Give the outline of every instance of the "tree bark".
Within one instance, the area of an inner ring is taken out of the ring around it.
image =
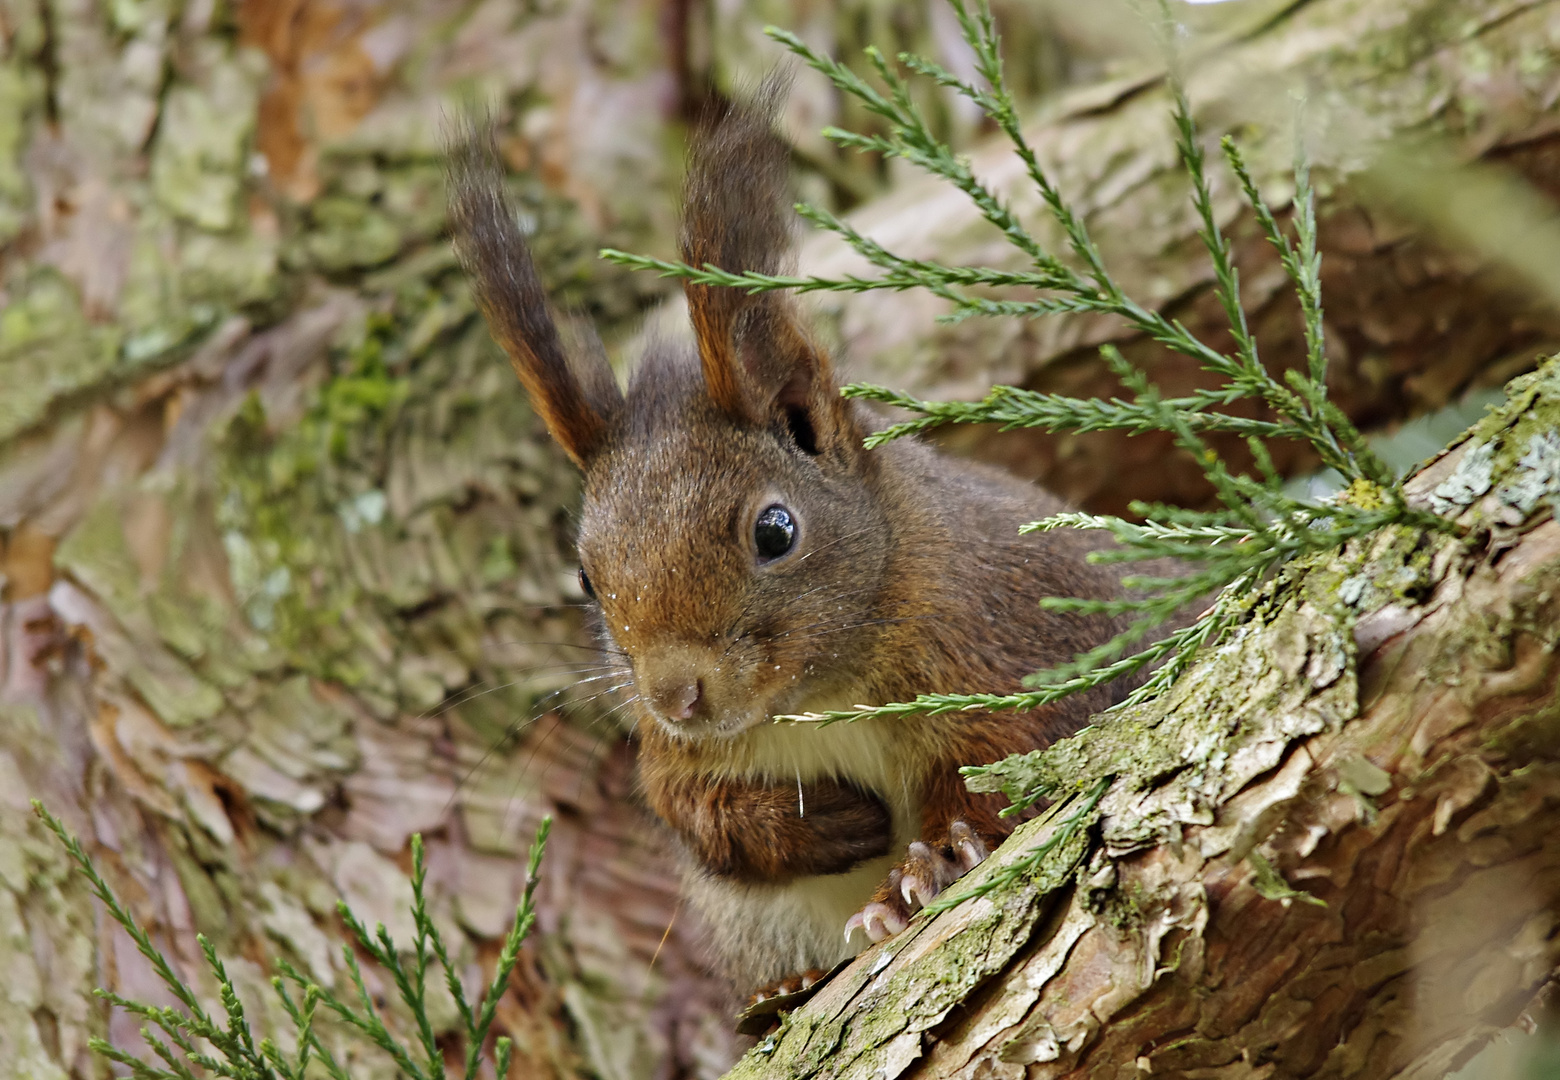
[[[1553,834],[1560,789],[1556,648],[1560,633],[1560,453],[1560,359],[1520,383],[1508,407],[1408,485],[1414,505],[1480,474],[1479,454],[1492,451],[1506,463],[1465,489],[1478,496],[1460,517],[1474,541],[1397,529],[1285,573],[1254,600],[1251,619],[1156,702],[1105,720],[1032,761],[1027,772],[1070,794],[1110,781],[1084,839],[1064,845],[1031,879],[925,920],[862,956],[739,1065],[732,1078],[1175,1077],[1440,1077],[1536,1007],[1560,970],[1560,843]],[[976,875],[986,875],[1049,837],[1076,809],[1077,797],[1022,828]],[[1523,482],[1548,491],[1536,516],[1513,509]]]
[[[731,994],[700,952],[698,928],[678,906],[671,850],[635,801],[632,754],[581,635],[569,540],[574,474],[533,419],[471,307],[443,237],[439,117],[471,96],[494,101],[544,274],[562,304],[591,316],[615,350],[670,287],[593,261],[597,246],[671,251],[679,124],[706,92],[768,62],[756,34],[765,12],[689,3],[409,3],[0,0],[0,780],[0,1056],[19,1076],[106,1076],[85,1045],[91,1034],[134,1046],[137,1026],[89,995],[92,987],[163,1001],[149,969],[95,907],[26,808],[38,796],[82,835],[118,891],[192,980],[201,978],[195,932],[213,939],[265,1027],[286,1030],[264,983],[278,953],[327,983],[342,979],[337,896],[407,941],[407,837],[427,835],[434,908],[470,978],[489,970],[519,889],[529,833],[545,811],[558,818],[543,875],[540,932],[498,1020],[518,1040],[517,1076],[620,1080],[719,1075],[744,1046],[730,1032]],[[1375,409],[1418,371],[1433,389],[1367,419],[1432,406],[1475,377],[1494,378],[1557,336],[1547,318],[1485,286],[1488,273],[1399,232],[1367,229],[1341,165],[1325,235],[1352,254],[1340,318],[1374,344],[1342,356],[1342,392],[1363,379]],[[1061,107],[1038,130],[1126,274],[1188,319],[1206,303],[1179,191],[1171,189],[1151,77]],[[1439,122],[1423,81],[1448,77],[1472,154],[1521,158],[1533,178],[1549,178],[1546,67],[1510,86],[1474,77],[1476,42],[1502,71],[1518,42],[1544,41],[1554,4],[1479,5],[1466,24],[1420,20],[1427,38],[1374,81],[1393,131]],[[1109,329],[1063,323],[1042,339],[1022,327],[1012,348],[946,331],[927,339],[948,352],[917,385],[972,393],[986,376],[1084,389],[1099,382],[1081,350]],[[888,19],[867,0],[798,13],[810,40],[845,55],[867,41],[941,50],[949,27],[930,11]],[[913,338],[881,332],[894,313],[864,300],[839,314],[853,356],[896,381],[928,362]],[[844,205],[898,177],[798,136],[803,188]],[[909,185],[862,220],[920,224],[951,257],[973,251],[952,205]],[[1023,444],[1017,463],[1098,506],[1111,502],[1078,456]],[[1356,295],[1406,296],[1429,280],[1455,325],[1446,334],[1395,300],[1379,332]],[[1307,40],[1340,4],[1314,0],[1256,32],[1244,49]],[[1275,358],[1295,336],[1250,241],[1248,278]],[[787,125],[798,132],[854,119],[826,89],[802,79]],[[1001,5],[1015,50],[1046,35],[1044,9]],[[356,1077],[388,1075],[373,1054],[332,1030]],[[1335,35],[1350,74],[1371,71],[1353,23]],[[972,138],[973,121],[944,102],[938,123]],[[1153,497],[1175,497],[1184,484],[1169,472]],[[1301,70],[1327,72],[1331,57],[1309,52]],[[1408,33],[1387,18],[1384,49]]]

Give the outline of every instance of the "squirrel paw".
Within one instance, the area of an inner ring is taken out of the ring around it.
[[[847,942],[857,929],[861,929],[872,943],[880,942],[904,929],[913,915],[935,899],[943,890],[986,858],[988,851],[980,836],[964,821],[955,821],[950,827],[946,843],[934,846],[918,840],[910,844],[905,862],[891,872],[874,898],[847,921],[844,931]]]
[[[831,973],[821,968],[813,968],[799,974],[782,979],[759,988],[750,996],[746,1004],[748,1008],[775,997],[786,997],[798,994],[810,988]]]
[[[805,1003],[829,976],[844,966],[844,961],[832,971],[813,969],[767,985],[754,992],[737,1016],[736,1030],[739,1034],[761,1036],[772,1030],[778,1025],[781,1015]]]

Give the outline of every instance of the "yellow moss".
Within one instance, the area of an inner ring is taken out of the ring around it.
[[[1338,501],[1366,510],[1384,510],[1388,505],[1385,495],[1385,490],[1379,485],[1363,477],[1356,479],[1339,494]]]

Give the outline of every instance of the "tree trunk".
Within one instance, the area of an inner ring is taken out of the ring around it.
[[[27,1077],[106,1076],[85,1045],[94,1033],[134,1046],[136,1025],[89,995],[93,986],[163,1001],[149,968],[95,907],[25,805],[36,795],[81,834],[122,896],[191,979],[201,970],[194,933],[212,938],[264,1026],[284,1027],[265,987],[268,958],[279,953],[326,983],[342,979],[337,896],[407,941],[407,840],[427,835],[435,908],[470,975],[489,970],[521,884],[523,852],[542,813],[558,817],[543,877],[540,931],[499,1021],[518,1041],[516,1076],[622,1079],[719,1075],[744,1046],[730,1032],[731,994],[700,953],[698,927],[678,908],[671,850],[635,802],[632,753],[580,631],[569,534],[575,475],[539,428],[477,319],[444,240],[440,116],[471,96],[494,101],[544,274],[561,303],[589,314],[614,350],[669,286],[594,262],[597,246],[670,251],[679,124],[707,92],[769,62],[756,32],[764,13],[671,0],[592,4],[161,0],[0,0],[0,574],[0,970],[0,1060]],[[1327,159],[1339,178],[1323,209],[1340,359],[1340,397],[1371,421],[1423,410],[1475,379],[1497,379],[1559,337],[1551,318],[1489,285],[1492,273],[1366,213],[1347,161]],[[1236,56],[1271,48],[1297,71],[1374,88],[1387,132],[1440,126],[1473,156],[1506,157],[1542,184],[1555,184],[1546,126],[1552,71],[1510,59],[1549,41],[1555,3],[1461,5],[1455,19],[1428,2],[1379,5],[1376,38],[1348,21],[1319,47],[1315,29],[1362,17],[1343,3],[1314,0],[1249,33]],[[1059,106],[1036,130],[1128,279],[1199,326],[1207,323],[1203,270],[1165,150],[1162,104],[1149,76]],[[977,393],[989,377],[1085,390],[1102,384],[1083,350],[1111,329],[1084,324],[885,333],[925,301],[891,309],[860,297],[838,316],[852,355],[874,374],[945,392]],[[949,28],[938,8],[890,19],[862,0],[772,17],[843,55],[866,43],[943,48]],[[1070,445],[1026,442],[1000,451],[1092,505],[1188,493],[1185,473],[1117,492]],[[861,218],[929,237],[944,255],[982,257],[959,208],[908,183]],[[803,188],[840,205],[874,194],[892,174],[798,134]],[[1296,333],[1259,246],[1246,240],[1247,280],[1271,356],[1288,363]],[[824,88],[803,78],[786,123],[799,133],[855,118]],[[1000,6],[1015,51],[1056,28],[1045,8]],[[955,136],[974,134],[971,118],[943,102],[938,123]],[[355,1048],[354,1077],[389,1075],[371,1051]],[[1116,473],[1152,475],[1112,444]],[[1515,84],[1474,74],[1490,66],[1526,72]],[[1213,110],[1212,75],[1197,74],[1193,92]],[[1278,154],[1257,157],[1266,184],[1277,174]]]

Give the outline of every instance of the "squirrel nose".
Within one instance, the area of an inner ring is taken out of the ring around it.
[[[703,679],[695,678],[681,683],[674,682],[657,687],[651,694],[652,703],[660,714],[670,720],[685,721],[692,719],[702,702],[704,693]]]
[[[712,673],[713,659],[708,650],[697,646],[677,644],[660,646],[648,650],[635,661],[636,680],[640,694],[655,715],[668,724],[679,725],[706,718],[709,711],[709,678]]]

